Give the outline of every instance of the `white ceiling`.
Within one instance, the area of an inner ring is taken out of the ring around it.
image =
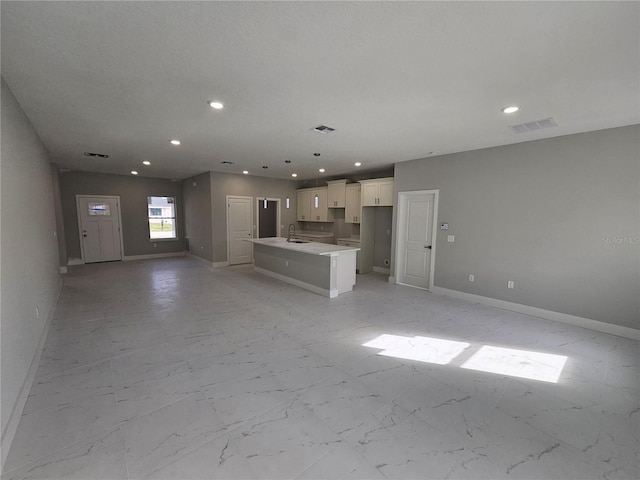
[[[2,75],[34,125],[55,164],[67,169],[125,174],[134,168],[147,177],[180,178],[212,170],[286,178],[295,170],[301,179],[316,177],[319,166],[327,169],[325,176],[345,175],[356,170],[355,161],[363,162],[361,169],[380,169],[405,160],[550,137],[640,123],[640,2],[66,2],[1,2]],[[559,126],[522,134],[512,133],[510,125],[553,117]],[[309,130],[320,123],[337,129],[327,136]],[[501,106],[517,103],[522,110],[509,116],[500,112]],[[212,110],[205,101],[217,98],[226,105],[222,111]],[[85,157],[84,151],[110,154],[108,159]],[[179,148],[168,144],[173,137],[183,141]]]

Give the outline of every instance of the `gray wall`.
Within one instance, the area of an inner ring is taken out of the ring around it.
[[[227,261],[226,195],[249,196],[254,197],[253,207],[254,211],[254,228],[256,226],[255,197],[281,198],[281,223],[284,227],[284,232],[286,236],[286,228],[291,223],[296,224],[296,193],[297,183],[289,180],[285,180],[245,175],[228,174],[215,172],[211,172],[211,196],[212,216],[213,262],[223,262]],[[285,209],[285,199],[288,195],[291,200],[291,209]]]
[[[585,133],[400,163],[395,168],[395,191],[440,189],[438,221],[449,223],[449,231],[438,231],[435,264],[435,286],[456,290],[633,328],[640,328],[640,161],[640,126],[634,126]],[[507,280],[515,280],[515,290],[506,289]],[[447,243],[447,234],[455,234],[455,243]],[[475,274],[475,283],[468,282],[468,274]]]
[[[18,401],[41,338],[45,333],[46,321],[55,304],[59,287],[60,279],[56,233],[52,171],[44,148],[26,116],[2,78],[1,85],[1,209],[1,309],[0,335],[1,339],[1,405],[2,445],[4,451],[8,424],[13,410],[22,408]],[[40,313],[36,317],[36,306]]]
[[[53,180],[53,190],[54,200],[53,202],[55,214],[55,218],[58,244],[59,264],[61,266],[67,265],[68,258],[66,249],[66,245],[63,213],[62,204],[62,200],[60,188],[60,175],[57,167],[52,164],[51,168]]]
[[[184,211],[185,234],[189,239],[189,243],[190,253],[211,262],[213,261],[212,250],[213,252],[212,235],[211,190],[210,173],[206,172],[200,175],[186,179],[182,183]]]
[[[391,233],[393,228],[392,221],[392,207],[368,207],[366,208],[374,208],[375,214],[373,264],[374,267],[379,267],[385,269],[389,269],[391,265],[385,264],[385,260],[391,261],[392,244],[392,237]]]
[[[182,183],[163,179],[81,172],[66,172],[60,174],[60,181],[67,253],[69,258],[81,258],[81,253],[77,218],[76,195],[111,195],[120,197],[124,251],[125,256],[179,252],[184,251],[184,239],[185,233],[183,217],[182,194]],[[149,241],[147,196],[172,196],[176,198],[177,209],[178,241]]]

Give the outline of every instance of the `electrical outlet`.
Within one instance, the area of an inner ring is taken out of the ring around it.
[[[469,282],[474,282],[475,280],[475,278],[473,274],[470,274],[468,278]]]
[[[454,243],[455,241],[455,235],[448,235],[447,240],[450,243]]]
[[[285,260],[285,266],[288,267],[289,265],[289,264],[288,260]]]
[[[512,289],[514,288],[514,281],[508,281],[507,286],[507,288]]]
[[[39,318],[39,309],[37,305],[35,309],[36,311],[36,318]]]

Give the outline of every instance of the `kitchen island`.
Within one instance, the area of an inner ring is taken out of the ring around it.
[[[288,242],[286,238],[274,237],[272,238],[250,239],[245,240],[254,243],[254,270],[258,272],[311,291],[330,298],[334,298],[343,293],[352,291],[356,281],[356,253],[360,248],[340,246],[322,243],[294,241]]]

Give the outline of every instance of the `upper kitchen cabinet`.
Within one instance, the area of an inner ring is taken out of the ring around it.
[[[386,178],[367,180],[361,180],[362,187],[361,198],[361,206],[393,206],[393,196],[394,180],[392,177]]]
[[[346,179],[337,180],[327,181],[328,187],[328,208],[346,208]]]
[[[310,207],[311,206],[310,199],[310,190],[306,189],[297,191],[297,200],[296,204],[297,210],[297,221],[310,221],[311,216],[311,212]]]
[[[334,218],[333,214],[328,208],[328,191],[327,187],[317,187],[319,188],[302,189],[297,191],[297,221],[323,222],[333,222]]]
[[[359,224],[361,221],[361,185],[358,183],[354,183],[346,185],[345,192],[346,201],[345,206],[345,223]]]

